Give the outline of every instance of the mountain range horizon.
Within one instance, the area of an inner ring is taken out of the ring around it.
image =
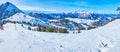
[[[97,27],[102,26],[106,24],[115,19],[120,18],[117,16],[120,16],[119,14],[104,14],[91,12],[85,11],[78,11],[66,13],[46,13],[32,12],[30,11],[27,13],[23,11],[13,4],[9,2],[7,2],[1,5],[0,6],[0,20],[9,19],[8,21],[11,20],[15,20],[16,22],[16,19],[19,23],[19,20],[21,21],[20,22],[23,21],[31,23],[34,23],[35,25],[50,26],[59,26],[67,28],[80,28],[85,30],[87,28],[91,26],[93,27]],[[23,19],[19,19],[20,18],[24,18]]]
[[[32,12],[37,13],[68,13],[81,12],[86,12],[93,13],[106,14],[119,14],[117,13],[107,13],[101,12],[91,11],[93,10],[89,11],[91,10],[79,9],[72,11],[67,10],[70,12],[61,12],[49,11],[40,10],[39,8],[36,8],[36,10],[28,10],[30,9],[26,10],[22,9],[21,8],[17,6],[17,8],[18,8],[25,12],[26,13]],[[10,3],[10,4],[14,5],[14,3],[8,2],[8,1],[1,4],[1,5],[6,3]],[[24,5],[23,9],[25,7]],[[26,7],[27,7],[27,6],[26,5]],[[116,8],[117,8],[117,7],[116,6]]]

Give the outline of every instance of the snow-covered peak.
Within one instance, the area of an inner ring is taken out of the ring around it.
[[[76,11],[72,13],[77,13],[81,14],[85,13],[86,14],[95,13],[92,11],[80,10],[81,11]]]
[[[38,24],[42,26],[51,26],[45,23],[47,22],[44,22],[44,21],[34,17],[32,17],[23,13],[16,13],[16,14],[4,20],[16,21],[21,22],[25,21],[23,22],[28,22],[34,24]]]
[[[13,4],[9,2],[7,2],[5,3],[0,6],[0,19],[4,19],[9,17],[17,13],[21,12],[23,12],[19,9]]]
[[[72,21],[73,21],[77,23],[87,23],[89,25],[92,23],[97,21],[98,20],[93,20],[85,19],[73,18],[64,18],[69,20]]]
[[[3,4],[0,6],[0,9],[2,9],[10,11],[15,11],[13,10],[18,11],[20,12],[22,10],[19,9],[13,4],[9,2],[7,2]]]
[[[9,2],[5,3],[6,6],[7,4],[7,9],[5,10],[19,10],[20,11],[16,6]]]

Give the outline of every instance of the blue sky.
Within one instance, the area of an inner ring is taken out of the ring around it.
[[[19,7],[20,9],[25,10],[31,10],[42,11],[46,11],[61,12],[69,12],[81,10],[92,11],[102,13],[116,13],[116,10],[115,9],[120,6],[120,1],[118,0],[6,0],[4,1],[8,1],[13,3]]]

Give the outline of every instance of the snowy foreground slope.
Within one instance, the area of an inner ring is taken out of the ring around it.
[[[54,33],[40,32],[30,31],[23,28],[22,28],[20,24],[16,24],[17,28],[15,31],[15,25],[11,23],[8,23],[4,25],[5,30],[0,30],[0,52],[119,52],[120,48],[120,31],[119,33],[120,29],[120,19],[118,19],[102,27],[99,27],[99,28],[87,31],[82,31],[82,33],[78,34],[71,34],[73,33],[66,34]]]

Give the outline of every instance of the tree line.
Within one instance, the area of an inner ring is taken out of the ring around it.
[[[69,33],[67,29],[68,28],[64,28],[54,27],[42,26],[41,25],[28,22],[23,21],[19,22],[21,21],[13,21],[7,20],[3,20],[3,24],[10,23],[15,23],[13,24],[18,23],[23,25],[20,26],[24,27],[22,26],[26,24],[29,25],[27,29],[29,30],[42,32],[49,32],[62,33]],[[33,29],[34,28],[31,27],[38,27]]]

